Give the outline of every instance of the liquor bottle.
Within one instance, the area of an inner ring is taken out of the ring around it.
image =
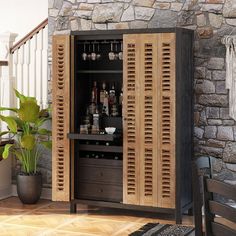
[[[118,116],[117,100],[116,99],[115,85],[113,84],[109,92],[109,105],[110,115],[113,116]]]
[[[108,97],[108,93],[107,96],[105,96],[103,104],[103,108],[102,108],[104,115],[105,113],[108,117],[109,115],[109,106]]]
[[[92,97],[91,95],[92,99],[92,104],[93,102],[96,106],[98,103],[98,94],[97,83],[95,80],[93,85],[92,92]]]
[[[87,125],[88,131],[89,134],[91,130],[91,119],[92,121],[91,116],[89,109],[89,107],[87,107],[85,116],[82,118],[82,123],[86,125]]]
[[[116,104],[116,96],[115,89],[115,85],[113,84],[109,92],[109,105],[111,106],[115,104]]]
[[[100,102],[103,106],[104,105],[104,101],[105,97],[108,97],[108,91],[106,89],[106,84],[104,81],[102,84],[102,89],[100,91]]]
[[[108,91],[106,89],[106,84],[104,81],[102,85],[102,90],[100,92],[100,102],[102,105],[102,110],[103,116],[105,113],[108,117],[109,116],[109,112],[108,97]]]
[[[93,114],[93,123],[91,133],[94,134],[98,134],[100,130],[100,115],[97,109],[96,110],[95,114]]]

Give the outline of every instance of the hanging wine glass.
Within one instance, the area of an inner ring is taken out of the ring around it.
[[[91,60],[91,44],[89,42],[88,52],[87,56],[87,60]]]
[[[100,60],[101,58],[100,50],[100,46],[98,42],[97,52],[96,57],[97,60]]]
[[[123,60],[123,43],[121,40],[120,47],[120,51],[118,55],[119,59],[119,60]]]
[[[115,60],[115,53],[113,51],[113,42],[111,42],[111,50],[108,55],[109,56],[109,60]]]
[[[93,41],[92,47],[91,60],[95,61],[96,59],[95,46]]]
[[[114,51],[115,56],[115,60],[117,60],[119,58],[118,51],[118,43],[115,43],[115,53]]]
[[[82,60],[85,61],[87,60],[86,45],[85,43],[83,44],[84,48],[83,50],[84,50],[82,54]]]

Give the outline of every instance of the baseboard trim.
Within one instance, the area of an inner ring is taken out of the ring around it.
[[[50,200],[52,199],[52,189],[50,188],[42,188],[42,190],[41,199],[45,199]],[[18,196],[17,194],[16,185],[14,184],[12,184],[11,192],[11,196]]]
[[[0,200],[7,198],[11,196],[12,196],[12,187],[10,184],[10,186],[6,188],[0,189]]]

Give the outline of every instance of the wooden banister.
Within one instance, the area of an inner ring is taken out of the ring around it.
[[[8,61],[0,61],[0,66],[8,66]]]
[[[45,27],[48,23],[48,18],[47,18],[36,27],[24,37],[20,40],[14,45],[13,46],[10,50],[10,53],[13,54],[13,53],[30,39],[42,29],[45,28]]]

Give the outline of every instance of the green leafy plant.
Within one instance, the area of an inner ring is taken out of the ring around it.
[[[19,99],[20,103],[19,108],[12,108],[0,107],[0,111],[10,110],[10,111],[14,112],[14,116],[6,116],[0,115],[0,120],[6,123],[8,127],[8,130],[0,133],[0,137],[4,135],[9,134],[14,141],[14,144],[7,144],[1,148],[0,153],[3,159],[7,159],[10,153],[11,153],[17,157],[21,163],[24,173],[29,175],[37,173],[37,167],[38,161],[42,153],[43,147],[51,149],[52,144],[50,139],[51,135],[51,131],[46,129],[42,127],[45,122],[50,119],[48,115],[48,109],[44,109],[40,110],[40,108],[37,103],[36,98],[32,97],[28,97],[21,94],[15,89],[15,96]]]

